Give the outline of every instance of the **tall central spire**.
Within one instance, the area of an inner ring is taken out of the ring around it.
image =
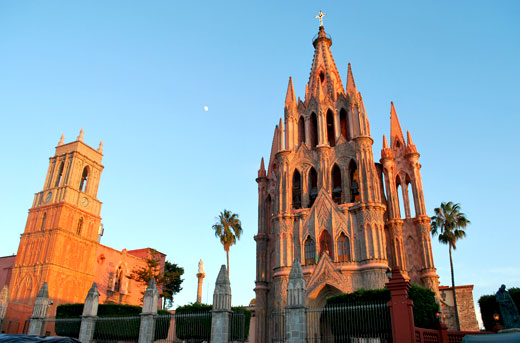
[[[326,34],[323,26],[320,26],[318,34],[313,43],[315,50],[313,61],[306,94],[306,103],[313,97],[317,97],[317,93],[321,93],[330,96],[332,100],[335,100],[339,94],[345,94],[339,74],[330,49],[332,42],[330,36]],[[317,89],[321,87],[319,91]]]

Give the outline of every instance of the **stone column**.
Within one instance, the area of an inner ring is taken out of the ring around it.
[[[8,303],[8,286],[4,286],[1,292],[0,293],[0,332],[2,331],[3,325],[5,319]]]
[[[231,288],[225,265],[222,265],[216,281],[213,299],[212,319],[211,330],[211,343],[228,343],[231,338]]]
[[[38,336],[42,334],[44,319],[46,318],[47,312],[50,302],[48,292],[48,285],[45,281],[38,293],[35,302],[32,315],[30,318],[30,322],[28,332],[29,335],[38,335]]]
[[[143,305],[142,313],[140,315],[141,319],[140,321],[139,338],[138,343],[149,343],[153,342],[154,337],[155,325],[155,318],[157,314],[158,300],[158,292],[155,279],[151,279],[147,288],[144,294]]]
[[[196,275],[198,279],[197,296],[196,301],[197,303],[201,303],[202,293],[203,280],[205,276],[204,270],[203,267],[203,263],[202,259],[200,259],[199,264],[199,269],[197,274]]]
[[[305,281],[300,263],[297,259],[293,262],[289,278],[287,289],[286,323],[285,329],[286,327],[285,338],[287,343],[302,343],[306,342],[306,318],[305,295]]]
[[[81,324],[79,336],[79,340],[83,343],[91,343],[93,339],[98,310],[99,298],[99,294],[96,283],[93,283],[91,288],[88,293],[85,300],[83,311],[81,318]]]
[[[391,299],[388,304],[390,308],[393,343],[415,343],[415,327],[413,315],[413,302],[408,297],[408,292],[410,285],[408,281],[406,281],[398,268],[393,268],[390,280],[386,285],[391,293]]]

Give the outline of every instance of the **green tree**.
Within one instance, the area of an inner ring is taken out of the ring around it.
[[[227,261],[227,272],[229,277],[229,250],[231,246],[235,244],[238,239],[240,239],[242,232],[241,222],[238,215],[229,211],[224,209],[220,214],[216,223],[212,227],[215,232],[215,236],[220,239],[226,253]]]
[[[171,306],[173,302],[173,295],[180,291],[183,280],[181,277],[184,273],[184,269],[169,261],[165,261],[165,265],[164,272],[161,272],[161,254],[157,251],[151,248],[151,253],[149,257],[145,259],[146,265],[142,267],[137,267],[132,270],[131,274],[127,276],[129,278],[141,284],[146,287],[152,278],[154,278],[158,289],[163,291],[159,294],[163,299],[163,306]]]
[[[452,256],[452,250],[456,250],[456,242],[466,236],[466,232],[464,230],[470,222],[460,210],[460,204],[455,204],[450,201],[449,203],[442,202],[439,208],[434,208],[435,214],[431,219],[432,234],[433,236],[437,235],[440,242],[449,246],[449,252],[451,275],[452,287],[455,311],[455,315],[457,328],[460,332],[460,325],[457,304],[455,288],[454,274]]]

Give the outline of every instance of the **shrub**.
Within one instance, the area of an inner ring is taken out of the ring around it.
[[[129,319],[128,320],[110,321],[97,321],[93,338],[101,338],[115,340],[129,340],[138,339],[139,334],[140,318]],[[98,307],[98,317],[138,317],[143,309],[138,306],[113,304],[100,304]],[[65,304],[57,306],[56,319],[80,318],[83,310],[83,304]],[[158,313],[161,317],[156,325],[155,334],[155,339],[163,339],[167,338],[171,315],[167,310],[158,310]],[[70,323],[57,321],[55,327],[56,334],[60,336],[79,337],[80,325],[71,325]]]
[[[502,317],[495,295],[484,295],[480,297],[478,302],[479,304],[481,315],[484,326],[487,331],[491,331],[495,324],[493,316],[496,313],[500,315],[499,323],[503,325]],[[517,308],[520,308],[520,288],[513,288],[507,289],[512,298]]]
[[[435,300],[435,295],[431,290],[415,285],[411,285],[409,292],[409,298],[414,302],[413,311],[415,326],[423,328],[434,329],[436,322],[436,314],[439,310],[439,307]],[[381,302],[385,303],[391,300],[389,289],[385,288],[383,289],[369,290],[361,289],[355,292],[331,297],[327,299],[326,306],[341,304],[358,305],[362,305],[377,302]],[[361,322],[366,322],[371,321],[376,314],[369,311]]]

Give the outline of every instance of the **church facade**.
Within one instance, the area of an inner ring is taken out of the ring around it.
[[[55,314],[56,306],[66,303],[82,303],[93,282],[97,283],[100,296],[100,303],[114,303],[140,305],[144,286],[126,277],[136,268],[146,267],[146,259],[151,258],[159,259],[163,271],[166,256],[149,248],[144,249],[119,251],[100,244],[100,240],[103,233],[100,214],[102,205],[97,196],[102,170],[102,143],[95,149],[83,143],[83,129],[75,142],[64,143],[63,135],[57,147],[55,155],[51,157],[43,189],[35,195],[20,242],[16,256],[2,258],[4,268],[0,272],[0,288],[7,287],[9,300],[6,317],[2,330],[8,333],[21,333],[27,331],[27,321],[31,314],[36,296],[45,281],[48,285],[49,296],[53,303],[48,312],[50,316]]]
[[[288,276],[294,261],[301,263],[307,286],[307,307],[322,307],[329,295],[352,292],[360,288],[371,289],[382,288],[388,280],[386,274],[389,267],[399,267],[411,282],[429,288],[438,294],[438,278],[432,256],[430,233],[430,220],[426,213],[420,171],[419,154],[408,131],[406,141],[392,102],[390,112],[390,145],[384,135],[380,160],[375,162],[369,123],[361,94],[356,87],[350,63],[348,67],[345,89],[331,53],[332,41],[321,25],[313,44],[315,51],[304,100],[297,99],[290,77],[285,102],[284,117],[275,128],[270,157],[266,168],[263,158],[258,173],[258,232],[255,238],[257,244],[256,303],[256,342],[267,342],[271,336],[270,315],[286,306]]]

